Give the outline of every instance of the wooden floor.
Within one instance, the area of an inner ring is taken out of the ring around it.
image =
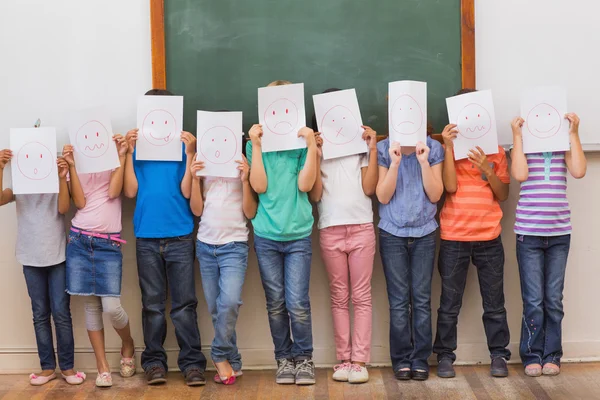
[[[491,378],[487,366],[457,367],[457,378],[443,380],[434,376],[425,382],[400,382],[395,380],[390,368],[370,368],[371,379],[367,384],[355,385],[335,382],[331,380],[332,371],[323,369],[317,370],[317,385],[309,387],[279,386],[274,383],[274,371],[248,371],[235,385],[227,387],[210,382],[204,387],[188,389],[179,373],[170,373],[167,385],[148,388],[140,374],[126,380],[113,374],[114,386],[110,389],[99,389],[94,386],[95,376],[90,376],[86,383],[78,387],[73,387],[58,379],[42,387],[35,388],[29,385],[26,375],[0,375],[0,399],[75,399],[79,400],[88,399],[234,399],[238,400],[251,399],[358,399],[537,399],[578,399],[587,400],[600,399],[600,363],[581,364],[565,364],[561,375],[554,377],[529,378],[524,375],[520,365],[510,365],[510,378],[499,379]]]

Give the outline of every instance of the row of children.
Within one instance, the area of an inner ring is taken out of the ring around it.
[[[171,316],[180,349],[178,364],[188,385],[204,385],[206,360],[201,350],[194,282],[194,215],[200,218],[195,246],[205,295],[215,332],[210,354],[216,368],[215,383],[232,384],[242,373],[242,360],[236,344],[236,324],[248,259],[248,219],[253,220],[254,242],[277,362],[276,383],[306,385],[315,383],[309,286],[311,267],[312,200],[318,205],[321,252],[329,279],[337,359],[333,379],[355,383],[367,382],[372,330],[371,283],[376,246],[371,197],[375,194],[380,204],[379,242],[390,308],[390,353],[396,379],[426,380],[429,375],[428,357],[437,353],[439,377],[453,377],[459,313],[470,262],[477,268],[484,311],[483,319],[491,360],[491,375],[507,376],[509,334],[503,293],[504,251],[500,235],[502,212],[498,203],[508,197],[510,177],[504,149],[489,155],[474,148],[467,159],[454,161],[453,141],[458,132],[455,125],[446,126],[438,142],[431,137],[413,149],[387,139],[377,143],[376,133],[365,125],[363,135],[369,153],[322,161],[323,141],[319,133],[305,126],[297,134],[306,140],[306,149],[262,153],[262,126],[252,126],[244,158],[238,161],[241,179],[201,178],[195,174],[205,166],[195,158],[195,137],[183,131],[183,162],[137,161],[134,153],[138,130],[115,136],[121,167],[104,173],[77,174],[72,146],[65,146],[62,157],[57,158],[61,191],[56,195],[15,195],[8,189],[3,190],[0,205],[16,200],[18,221],[17,258],[23,269],[31,301],[42,373],[30,375],[31,384],[41,385],[57,377],[50,318],[54,319],[58,345],[58,359],[63,378],[70,384],[82,383],[86,375],[73,370],[73,337],[68,295],[85,296],[86,327],[97,361],[97,386],[113,385],[105,353],[102,313],[107,314],[122,340],[120,371],[125,378],[135,373],[135,349],[127,317],[120,302],[122,268],[121,193],[130,198],[137,197],[134,222],[139,283],[142,292],[144,350],[140,359],[148,384],[166,383],[167,359],[165,349],[167,292],[171,292]],[[520,352],[527,376],[559,374],[561,356],[562,293],[571,232],[570,213],[566,194],[567,172],[579,179],[586,174],[586,161],[579,139],[579,118],[569,113],[571,151],[558,153],[523,154],[520,117],[513,120],[512,176],[522,184],[515,229],[524,308]],[[438,265],[443,284],[435,338],[433,342],[431,316],[431,284],[436,252],[437,206],[445,191],[447,195],[440,215],[441,241]],[[69,211],[71,199],[77,208],[65,245],[63,215]],[[0,169],[12,158],[10,150],[0,152]],[[168,91],[152,90],[146,95],[170,95]],[[354,327],[348,309],[352,300]],[[290,84],[277,80],[270,85]]]

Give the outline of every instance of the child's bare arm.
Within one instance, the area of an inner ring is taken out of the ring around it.
[[[511,153],[511,173],[514,179],[515,179],[519,182],[525,182],[528,178],[528,167],[526,155],[524,153],[522,139],[522,127],[525,121],[522,118],[518,117],[512,121],[511,125],[513,133],[513,147]]]
[[[135,147],[138,133],[138,129],[133,129],[128,132],[126,136],[128,147],[124,171],[124,185],[123,189],[124,193],[127,198],[135,198],[137,194],[138,188],[138,182],[136,177],[134,168],[133,163],[133,154]]]
[[[362,177],[362,185],[363,191],[367,196],[371,196],[376,193],[376,187],[377,189],[379,169],[377,158],[377,141],[376,132],[366,125],[362,127],[366,130],[363,134],[363,139],[367,142],[369,151],[369,162],[367,167],[361,169]]]
[[[6,149],[0,151],[0,207],[11,202],[14,200],[14,195],[12,190],[7,188],[8,189],[3,189],[3,176],[4,168],[12,158],[12,151]]]
[[[193,159],[194,160],[190,166],[190,174],[192,178],[192,181],[190,197],[190,207],[194,215],[198,217],[202,215],[203,211],[204,203],[202,191],[202,183],[201,178],[197,176],[197,172],[201,171],[204,167],[204,161],[196,161],[196,157],[194,154]]]
[[[69,171],[69,165],[63,157],[59,157],[57,160],[57,163],[59,178],[58,209],[59,214],[64,215],[69,211],[70,207],[70,196],[69,189],[67,181],[67,175]]]
[[[243,159],[236,161],[239,165],[238,168],[240,171],[240,178],[242,182],[243,198],[243,210],[244,214],[247,219],[253,219],[256,214],[258,206],[258,200],[257,195],[252,188],[249,181],[250,169],[246,157],[242,155]]]
[[[254,124],[250,130],[249,134],[251,142],[251,149],[250,161],[251,165],[249,181],[254,191],[259,194],[265,193],[268,186],[268,182],[264,166],[262,155],[262,144],[261,142],[263,133],[262,126],[258,124]]]
[[[186,162],[186,168],[184,176],[181,183],[181,191],[183,195],[186,199],[190,199],[191,195],[192,184],[192,180],[191,165],[194,160],[196,149],[196,139],[191,133],[183,131],[181,135],[181,141],[185,144]]]
[[[69,166],[69,172],[70,180],[68,185],[71,196],[75,205],[77,209],[81,209],[85,207],[86,203],[86,199],[82,188],[80,182],[76,168],[73,153],[74,150],[72,145],[65,145],[63,148],[63,157]]]
[[[317,170],[315,183],[313,187],[309,193],[310,200],[316,203],[320,201],[322,197],[323,189],[321,170],[322,154],[322,150],[323,140],[320,133],[315,133],[315,139],[317,147]]]
[[[112,137],[117,147],[120,165],[117,169],[112,172],[109,185],[109,198],[114,199],[119,198],[123,190],[124,182],[124,172],[126,160],[128,149],[128,144],[125,138],[121,134],[117,134]]]
[[[304,137],[308,146],[306,160],[303,167],[298,176],[298,187],[301,192],[308,193],[313,187],[315,183],[317,175],[317,149],[314,132],[312,129],[305,127],[298,132],[298,137]]]
[[[587,169],[587,162],[581,143],[579,136],[579,127],[580,119],[576,114],[572,113],[566,116],[570,123],[571,124],[569,133],[571,148],[565,155],[565,161],[569,171],[574,178],[579,179],[583,178],[585,176]]]

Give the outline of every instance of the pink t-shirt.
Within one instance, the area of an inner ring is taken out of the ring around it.
[[[84,208],[77,211],[72,221],[72,226],[87,231],[99,233],[118,233],[122,230],[121,219],[121,197],[111,200],[108,195],[110,180],[112,171],[104,171],[106,172],[87,174],[79,174],[79,178],[86,200],[86,204]]]

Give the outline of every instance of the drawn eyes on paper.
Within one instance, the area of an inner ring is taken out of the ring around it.
[[[180,130],[177,125],[175,118],[171,113],[165,110],[157,109],[149,112],[144,119],[142,126],[142,136],[151,144],[155,146],[164,146],[172,142],[176,135]]]
[[[280,98],[273,102],[265,111],[264,119],[268,129],[272,132],[278,135],[286,135],[295,131],[297,127],[299,118],[298,112],[298,108],[294,102],[284,98]]]
[[[204,133],[200,142],[200,151],[207,161],[214,164],[225,164],[231,162],[237,153],[238,146],[234,132],[225,126],[217,126],[208,130]]]
[[[491,129],[492,123],[490,115],[486,108],[476,103],[471,103],[464,107],[460,113],[457,122],[459,133],[462,136],[469,139],[477,139],[482,137],[488,133]]]
[[[422,109],[418,102],[411,96],[406,94],[397,98],[391,108],[391,119],[392,129],[397,132],[404,135],[410,135],[414,134],[420,130],[424,122],[424,118]]]
[[[55,158],[47,147],[38,142],[30,142],[21,147],[16,158],[17,160],[17,167],[22,174],[22,175],[31,180],[44,180],[51,174],[54,169]]]
[[[320,125],[321,133],[324,139],[335,145],[340,145],[348,143],[355,139],[360,132],[361,128],[357,120],[351,111],[345,106],[338,105],[331,108],[323,117]]]
[[[76,147],[78,152],[89,158],[96,158],[100,157],[106,153],[110,140],[110,135],[104,125],[98,121],[93,120],[85,123],[78,130],[76,136]]]
[[[559,132],[563,122],[560,114],[556,108],[549,104],[545,103],[541,103],[532,108],[526,119],[527,130],[534,136],[544,139],[554,136]]]

